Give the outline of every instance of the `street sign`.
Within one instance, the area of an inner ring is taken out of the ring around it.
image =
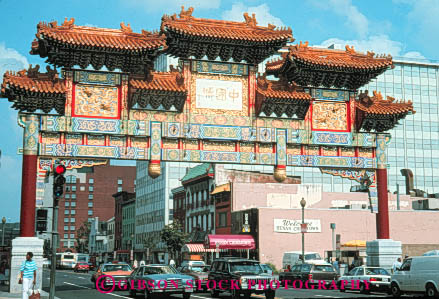
[[[308,224],[307,223],[303,223],[299,226],[301,226],[301,233],[307,233],[308,228],[307,227]]]

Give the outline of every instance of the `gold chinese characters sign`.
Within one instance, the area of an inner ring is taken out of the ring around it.
[[[209,114],[218,114],[239,115],[241,116],[248,115],[248,83],[246,77],[234,77],[222,75],[207,75],[197,74],[192,77],[191,88],[191,109],[192,113]]]

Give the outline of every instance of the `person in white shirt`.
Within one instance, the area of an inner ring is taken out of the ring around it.
[[[169,263],[170,266],[175,267],[175,262],[172,258]]]
[[[402,265],[401,258],[399,258],[393,263],[392,270],[393,273],[398,270],[401,266]]]

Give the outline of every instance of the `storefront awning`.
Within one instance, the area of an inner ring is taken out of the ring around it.
[[[215,252],[215,249],[206,249],[204,246],[204,244],[185,244],[182,248],[182,252],[190,252],[188,253],[194,252],[198,253],[207,252]]]
[[[223,192],[230,192],[230,183],[225,183],[227,184],[220,185],[216,187],[215,188],[211,193],[211,195],[217,194]]]
[[[255,242],[254,238],[250,235],[207,235],[204,246],[211,249],[216,249],[216,245],[217,243],[220,249],[255,249]]]
[[[340,245],[343,247],[366,247],[366,241],[362,240],[352,240],[343,244]]]

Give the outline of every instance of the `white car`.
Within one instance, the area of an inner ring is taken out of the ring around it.
[[[358,290],[362,293],[366,294],[372,291],[389,292],[391,276],[384,268],[374,267],[361,266],[353,269],[349,272],[339,278],[338,285],[340,291],[343,292],[347,289],[354,290]],[[346,282],[343,284],[344,288],[341,288],[342,284],[342,279]],[[352,285],[352,281],[354,281],[354,285]]]
[[[424,294],[428,297],[439,297],[439,256],[419,256],[417,257],[412,257],[405,260],[399,269],[392,275],[391,284],[391,292],[394,297],[399,297],[403,294],[412,294],[416,293],[420,294]]]

